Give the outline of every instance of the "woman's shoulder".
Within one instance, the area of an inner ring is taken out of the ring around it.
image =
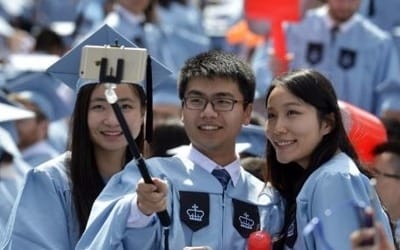
[[[60,186],[65,186],[69,184],[69,179],[67,169],[67,165],[70,158],[70,152],[66,152],[28,171],[28,178],[32,178],[44,180],[45,179],[54,183]]]
[[[319,171],[323,173],[325,172],[328,173],[348,173],[357,174],[360,172],[354,160],[344,152],[340,152],[336,154],[332,157],[332,158],[320,166],[316,171],[317,172]]]
[[[310,175],[306,181],[305,186],[310,186],[321,185],[328,186],[332,184],[336,186],[338,182],[343,182],[354,181],[360,179],[363,175],[358,168],[353,159],[346,154],[341,152],[334,156],[329,160],[323,164]]]

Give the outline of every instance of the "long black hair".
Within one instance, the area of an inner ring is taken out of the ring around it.
[[[72,198],[79,223],[80,233],[84,232],[91,208],[95,200],[105,186],[105,182],[100,173],[97,164],[94,153],[94,145],[89,135],[88,118],[88,112],[91,95],[98,84],[87,84],[81,88],[77,96],[74,109],[71,120],[71,135],[69,145],[69,149],[71,156],[69,163],[69,172],[72,189]],[[145,108],[146,97],[142,88],[137,85],[131,84],[130,85],[140,98],[141,105]],[[144,139],[143,124],[139,134],[135,140],[139,149],[143,152]],[[125,157],[125,164],[134,158],[127,147]]]
[[[314,70],[304,69],[291,72],[273,80],[271,85],[267,92],[266,99],[266,105],[269,97],[274,88],[278,86],[282,86],[300,99],[316,108],[318,118],[320,122],[325,121],[331,124],[331,131],[323,137],[312,153],[310,159],[308,166],[304,169],[300,167],[297,163],[289,163],[285,164],[281,163],[277,160],[275,150],[269,142],[266,151],[268,170],[268,179],[281,193],[287,199],[292,200],[296,197],[300,189],[307,177],[324,163],[330,159],[339,151],[344,152],[355,161],[361,171],[363,171],[359,163],[357,155],[346,133],[342,120],[341,112],[338,103],[338,99],[330,81],[324,75]]]

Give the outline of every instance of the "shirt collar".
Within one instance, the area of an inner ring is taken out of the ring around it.
[[[225,169],[229,174],[231,178],[233,184],[235,187],[239,179],[240,173],[240,160],[238,156],[233,162],[232,162],[224,166],[219,165],[202,153],[195,148],[191,145],[189,146],[188,159],[190,160],[196,165],[200,166],[202,168],[208,172],[211,173],[214,168]]]
[[[345,22],[340,24],[338,27],[338,32],[340,33],[345,32],[351,28],[355,23],[357,14],[355,13],[350,19]],[[335,25],[335,23],[328,13],[328,8],[326,5],[322,7],[323,19],[326,26],[329,30],[333,28]]]

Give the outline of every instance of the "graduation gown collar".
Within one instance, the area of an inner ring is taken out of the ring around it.
[[[338,26],[338,32],[345,32],[347,31],[356,24],[357,14],[358,13],[354,13],[352,17],[345,22],[344,22],[338,25],[338,24],[332,19],[328,13],[328,7],[325,5],[320,8],[317,13],[323,17],[324,24],[325,24],[329,31],[330,30],[337,24]]]
[[[227,165],[223,166],[220,165],[215,162],[199,151],[191,145],[189,147],[188,153],[186,157],[190,160],[209,173],[210,173],[216,168],[223,168],[228,171],[229,174],[231,178],[232,182],[232,183],[235,187],[237,183],[239,178],[240,172],[240,163],[239,156],[237,156],[236,160],[235,160]]]

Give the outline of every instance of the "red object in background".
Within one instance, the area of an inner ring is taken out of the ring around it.
[[[256,231],[252,233],[251,233],[248,239],[248,250],[270,250],[272,249],[272,245],[271,238],[269,234],[263,231]]]
[[[385,142],[388,140],[386,130],[383,124],[378,117],[355,106],[343,101],[339,101],[339,106],[342,112],[343,120],[344,125],[348,134],[348,136],[360,159],[361,163],[367,166],[372,163],[373,157],[372,151],[377,145]]]
[[[287,21],[297,21],[300,17],[300,0],[245,0],[245,16],[247,19],[260,20],[269,20],[271,23],[271,36],[273,40],[274,47],[275,53],[279,59],[284,60],[286,55],[286,42],[284,32],[282,28],[282,22]]]
[[[253,48],[260,44],[264,41],[264,36],[259,35],[254,33],[250,30],[246,21],[242,20],[236,24],[229,29],[226,34],[226,38],[229,44],[235,45],[236,44],[243,44],[247,46],[249,48]]]

